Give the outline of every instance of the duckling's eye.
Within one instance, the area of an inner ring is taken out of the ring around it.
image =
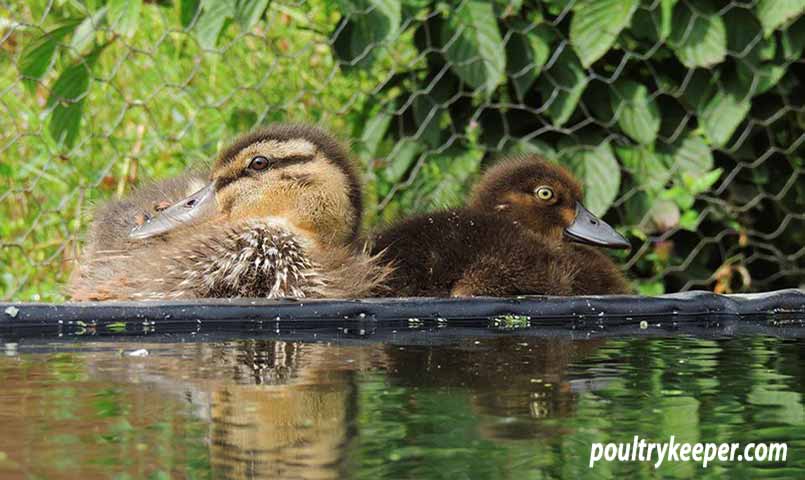
[[[555,194],[553,190],[550,187],[543,186],[536,188],[535,192],[536,196],[541,200],[545,201],[549,201],[553,199]]]
[[[270,163],[267,157],[259,155],[252,158],[249,164],[249,169],[256,171],[260,171],[264,170],[269,167]]]

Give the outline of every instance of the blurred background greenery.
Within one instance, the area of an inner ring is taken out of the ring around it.
[[[805,132],[805,21],[803,0],[580,0],[508,1],[350,0],[302,2],[267,0],[34,0],[26,2],[0,2],[0,273],[0,299],[59,301],[95,202],[124,195],[144,179],[169,177],[192,165],[206,164],[229,139],[258,125],[282,120],[318,123],[350,141],[367,179],[367,228],[412,212],[459,204],[482,167],[509,153],[535,152],[571,167],[585,184],[587,205],[631,238],[635,248],[620,259],[642,294],[701,288],[727,292],[799,286],[805,282]]]

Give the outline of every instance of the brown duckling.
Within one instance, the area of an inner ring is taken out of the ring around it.
[[[110,207],[95,222],[113,222],[104,233],[105,225],[94,225],[91,248],[82,258],[69,289],[75,300],[144,300],[215,297],[349,297],[368,296],[380,283],[390,269],[357,248],[362,211],[361,188],[357,170],[343,147],[321,129],[299,125],[277,125],[256,131],[241,138],[219,155],[207,180],[193,193],[145,218],[124,218],[114,223],[114,212],[136,217],[144,194],[135,193],[136,202]],[[176,192],[196,183],[194,176],[176,182]],[[122,241],[117,233],[128,224],[128,239]]]
[[[393,263],[395,270],[386,283],[391,292],[407,296],[498,296],[526,294],[565,295],[630,293],[628,283],[616,265],[597,249],[571,242],[578,242],[613,248],[629,248],[629,243],[610,226],[593,215],[581,203],[582,189],[568,170],[534,156],[505,159],[485,173],[473,191],[467,207],[421,215],[401,221],[375,237],[374,251]]]

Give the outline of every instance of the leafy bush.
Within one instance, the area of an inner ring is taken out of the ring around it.
[[[124,0],[97,2],[34,3],[11,13],[28,20],[7,26],[4,45],[15,68],[2,76],[2,98],[17,130],[1,133],[11,167],[0,170],[8,185],[35,185],[3,194],[1,209],[13,219],[5,231],[19,248],[1,253],[10,263],[36,277],[45,264],[69,250],[63,245],[85,226],[78,215],[54,237],[34,222],[46,213],[82,210],[84,198],[127,191],[139,167],[156,177],[175,173],[194,158],[210,158],[223,139],[263,122],[291,119],[321,122],[350,139],[369,176],[369,224],[383,223],[410,212],[461,203],[467,187],[483,166],[506,154],[533,152],[570,166],[584,183],[588,207],[630,235],[638,246],[623,260],[644,293],[703,287],[724,291],[797,285],[803,281],[805,251],[803,167],[805,4],[802,0],[741,2],[698,0],[548,0],[539,2],[465,0],[460,2],[357,0],[292,4],[255,0],[149,2]],[[21,212],[19,198],[34,195],[51,174],[42,165],[57,154],[76,166],[59,186],[62,206],[48,200]],[[53,285],[5,278],[7,296],[52,290]],[[51,256],[32,256],[40,236],[57,244]]]

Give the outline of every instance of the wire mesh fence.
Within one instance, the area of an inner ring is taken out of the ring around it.
[[[95,202],[124,195],[144,179],[170,177],[190,166],[205,165],[230,138],[261,124],[287,120],[320,124],[348,141],[366,176],[367,230],[413,212],[461,204],[468,187],[484,167],[509,154],[536,153],[569,166],[585,185],[585,204],[629,237],[635,248],[619,259],[642,294],[703,288],[727,292],[801,286],[805,280],[805,59],[805,2],[677,0],[407,1],[131,0],[0,2],[0,299],[60,300]]]

